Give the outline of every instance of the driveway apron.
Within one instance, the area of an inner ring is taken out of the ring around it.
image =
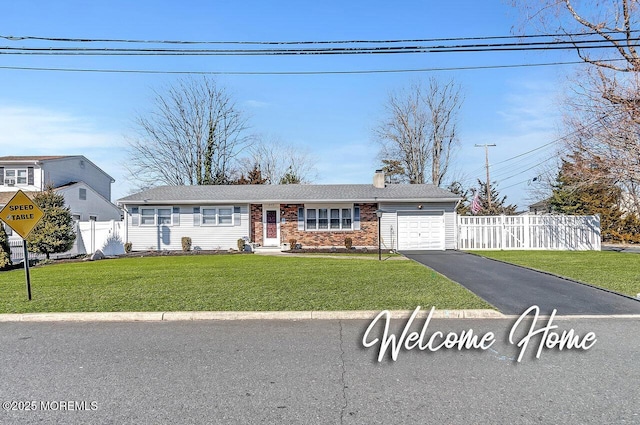
[[[586,285],[570,280],[458,251],[406,251],[403,255],[436,271],[465,287],[497,308],[504,314],[518,315],[534,304],[540,307],[541,314],[550,314],[555,308],[558,315],[593,315],[640,314],[640,302],[620,295]]]

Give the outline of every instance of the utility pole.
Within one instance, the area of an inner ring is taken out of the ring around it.
[[[473,146],[478,147],[484,147],[485,149],[485,155],[486,177],[487,197],[488,203],[488,207],[491,208],[491,197],[490,176],[489,165],[488,148],[490,147],[494,147],[497,145],[495,144],[484,144],[482,145],[476,144]]]

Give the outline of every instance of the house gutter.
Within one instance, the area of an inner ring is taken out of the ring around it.
[[[262,200],[258,199],[254,200],[242,199],[228,199],[215,200],[211,199],[197,200],[190,199],[180,200],[120,200],[116,201],[118,205],[167,205],[190,204],[197,205],[202,204],[247,203],[255,204],[266,203],[355,203],[377,203],[394,202],[427,203],[450,202],[460,201],[460,198],[436,198],[420,199],[416,198],[406,199],[381,199],[377,198],[371,199],[298,199],[270,199]]]

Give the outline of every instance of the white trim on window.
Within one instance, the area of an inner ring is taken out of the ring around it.
[[[168,206],[166,207],[140,207],[139,222],[139,226],[155,226],[159,225],[166,226],[173,226],[173,207]]]
[[[305,216],[304,225],[304,231],[311,231],[326,232],[337,231],[350,231],[354,230],[354,204],[340,204],[318,205],[309,204],[305,205],[304,212]]]
[[[236,221],[236,215],[234,206],[220,205],[215,206],[204,206],[200,207],[200,213],[201,217],[200,222],[200,226],[207,226],[230,227],[234,226]]]
[[[5,167],[4,170],[4,182],[3,180],[4,185],[13,186],[28,186],[28,168],[9,168]]]

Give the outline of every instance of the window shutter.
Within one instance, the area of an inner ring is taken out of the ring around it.
[[[139,212],[139,208],[137,207],[133,207],[132,209],[131,207],[132,225],[133,226],[139,226],[140,220]]]
[[[194,226],[200,226],[201,222],[201,220],[200,207],[194,207],[193,210],[193,222]]]
[[[234,226],[240,226],[241,224],[241,207],[237,206],[235,206],[233,216]]]
[[[0,167],[0,185],[4,185],[4,167]]]
[[[358,206],[354,206],[354,212],[353,229],[356,230],[360,230],[360,207]]]
[[[180,207],[173,207],[172,210],[172,224],[175,226],[179,226],[180,224]]]
[[[34,167],[28,167],[28,185],[34,185]]]
[[[304,207],[299,207],[298,210],[298,230],[304,231]]]

